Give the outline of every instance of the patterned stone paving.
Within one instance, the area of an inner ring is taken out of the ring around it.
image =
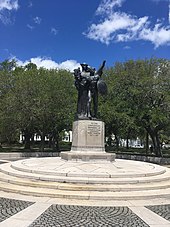
[[[130,226],[137,227],[148,227],[148,225],[128,208],[129,207],[96,207],[84,206],[64,205],[51,205],[48,209],[37,218],[29,227],[41,227],[39,226],[48,227],[83,227],[99,227],[103,226],[104,227],[108,226],[125,227],[132,227]]]
[[[0,196],[0,222],[1,222],[12,216],[17,213],[21,211],[29,206],[33,204],[33,202],[30,202],[18,200],[13,199],[1,198]]]
[[[145,207],[147,208],[159,215],[169,221],[170,221],[170,204],[165,204],[167,205],[161,205],[147,206]]]

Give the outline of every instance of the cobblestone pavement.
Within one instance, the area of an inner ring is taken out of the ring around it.
[[[66,227],[89,227],[113,226],[120,227],[132,227],[130,226],[137,227],[147,227],[148,225],[143,221],[127,207],[94,207],[84,206],[64,205],[52,205],[38,218],[28,227],[41,227],[39,226],[48,227],[52,227],[56,226],[57,227],[61,226]]]
[[[115,227],[156,227],[164,227],[162,226],[170,227],[170,203],[168,204],[165,203],[160,205],[129,206],[127,205],[104,206],[74,205],[62,205],[62,203],[54,204],[56,203],[36,202],[33,199],[32,202],[28,202],[29,198],[22,199],[18,199],[6,198],[0,197],[0,226],[19,227]]]
[[[168,205],[162,205],[150,206],[146,206],[146,208],[147,208],[159,215],[169,221],[170,221],[170,204],[166,204]]]
[[[33,204],[33,202],[29,202],[25,201],[12,199],[2,198],[0,196],[0,222],[1,222],[12,216],[17,213],[21,211],[29,206]]]

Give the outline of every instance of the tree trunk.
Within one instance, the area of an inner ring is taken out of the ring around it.
[[[112,136],[110,135],[109,134],[107,142],[110,147],[112,146]]]
[[[24,135],[25,139],[24,144],[24,149],[29,150],[31,149],[31,137],[32,135],[28,130],[24,130]]]
[[[146,152],[146,156],[148,154],[149,148],[149,135],[147,131],[146,132],[146,146],[145,144],[146,148],[145,146]]]
[[[155,136],[156,138],[157,146],[155,147],[155,151],[158,157],[163,157],[162,151],[161,150],[161,146],[159,136],[157,131]]]
[[[119,149],[119,139],[117,135],[115,133],[116,146],[117,149]]]
[[[60,150],[59,143],[59,133],[57,131],[55,138],[55,145],[56,151],[59,151]]]
[[[34,147],[34,141],[35,143],[34,138],[34,134],[32,134],[31,139],[31,143]]]
[[[158,157],[162,157],[162,155],[160,143],[158,132],[156,130],[149,128],[147,128],[147,131],[150,136],[152,140],[153,146],[153,150],[156,156]]]
[[[129,149],[129,138],[127,136],[126,141],[126,149]]]
[[[132,130],[128,129],[127,133],[126,142],[126,149],[129,149],[129,143],[130,131]]]
[[[53,137],[51,133],[49,136],[49,138],[48,147],[51,148],[53,147]]]
[[[41,132],[40,134],[41,138],[40,151],[43,152],[44,152],[45,142],[45,136],[44,132]]]
[[[49,146],[50,144],[50,146],[53,150],[54,151],[59,151],[59,134],[55,129],[50,136]]]
[[[56,151],[55,140],[55,135],[54,131],[51,135],[50,133],[49,140],[49,148],[52,148],[53,151]]]

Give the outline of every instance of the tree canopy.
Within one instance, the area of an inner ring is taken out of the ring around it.
[[[114,67],[107,70],[107,75],[106,79],[109,86],[109,90],[108,99],[105,103],[104,112],[103,114],[106,120],[110,122],[109,127],[113,126],[112,127],[112,131],[114,134],[114,128],[118,129],[120,134],[122,135],[121,129],[127,134],[135,132],[134,131],[138,132],[138,127],[144,128],[150,136],[152,140],[154,150],[157,156],[161,156],[160,136],[163,130],[167,129],[170,122],[170,62],[166,60],[162,59],[151,59],[149,60],[138,60],[136,61],[130,60],[124,63],[116,63]]]
[[[5,80],[1,80],[1,105],[1,141],[6,135],[11,131],[14,135],[17,131],[23,133],[25,137],[26,145],[25,143],[26,148],[30,148],[30,139],[34,133],[38,133],[41,137],[42,141],[42,150],[45,135],[51,138],[54,142],[57,142],[57,137],[58,133],[65,129],[70,129],[73,120],[76,101],[76,92],[73,88],[74,84],[72,74],[65,70],[48,70],[43,68],[37,69],[36,65],[31,63],[23,67],[16,67],[12,70],[2,68],[0,72],[0,77]],[[12,74],[13,81],[9,80]],[[11,136],[8,141],[13,139]]]
[[[0,141],[4,141],[11,142],[17,140],[17,136],[21,131],[25,137],[25,148],[30,148],[30,143],[32,136],[36,133],[41,136],[41,151],[44,147],[44,137],[47,135],[52,146],[58,146],[59,139],[59,135],[62,130],[70,130],[76,109],[77,96],[73,76],[69,71],[64,70],[39,68],[35,65],[30,63],[23,67],[18,67],[15,61],[5,61],[0,63]],[[108,96],[100,98],[99,109],[100,118],[106,123],[106,134],[109,139],[114,133],[117,149],[118,147],[120,138],[128,139],[139,137],[144,138],[145,134],[148,133],[152,141],[154,153],[158,156],[162,155],[161,149],[162,141],[168,141],[170,134],[170,61],[166,59],[151,58],[143,60],[130,60],[122,63],[118,62],[112,67],[106,69],[103,78],[106,82],[108,87]]]

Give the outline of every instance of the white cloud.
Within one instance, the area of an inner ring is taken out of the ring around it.
[[[57,35],[58,31],[56,28],[52,27],[51,29],[51,33],[54,35]]]
[[[38,68],[43,67],[47,69],[65,69],[71,71],[72,71],[76,68],[80,67],[80,65],[77,61],[73,60],[67,60],[63,62],[59,63],[58,63],[54,61],[49,58],[43,57],[38,57],[32,58],[29,60],[24,61],[20,60],[15,57],[12,58],[15,59],[17,63],[17,65],[22,66],[24,66],[31,62],[32,63],[36,64]]]
[[[0,19],[2,22],[2,23],[6,25],[12,23],[14,20],[14,18],[11,18],[11,11],[16,10],[18,10],[19,7],[18,0],[0,0]]]
[[[101,23],[97,24],[92,24],[89,29],[88,33],[86,34],[88,38],[96,40],[100,40],[99,41],[108,45],[111,41],[111,40],[124,41],[127,39],[121,37],[125,36],[124,35],[124,34],[117,34],[118,30],[119,32],[127,30],[125,31],[129,33],[127,33],[125,34],[130,40],[130,37],[134,37],[134,36],[141,28],[147,24],[147,17],[143,17],[138,19],[129,15],[125,13],[115,12],[112,13],[112,14]]]
[[[67,60],[61,63],[59,63],[58,68],[65,69],[72,71],[76,68],[80,67],[80,63],[76,62],[78,61],[72,60]]]
[[[155,46],[156,49],[158,47],[165,44],[170,45],[170,27],[166,28],[167,27],[161,27],[161,24],[156,24],[153,29],[147,28],[148,29],[143,29],[140,34],[140,38],[144,40],[151,41]]]
[[[124,46],[125,47],[122,49],[126,49],[127,50],[132,48],[129,46]]]
[[[116,6],[120,7],[125,0],[102,0],[96,11],[97,16],[98,15],[103,14],[110,14],[108,13],[112,12],[113,8]]]
[[[27,27],[31,30],[35,29],[33,28],[35,27],[29,24],[27,24]]]
[[[17,10],[19,7],[18,0],[0,0],[0,11],[3,10],[10,10],[8,11],[13,10]]]
[[[34,19],[33,17],[34,23],[39,24],[41,23],[42,19],[40,17],[36,16]]]
[[[152,42],[156,48],[162,45],[170,45],[170,26],[165,26],[158,20],[155,25],[152,25],[150,20],[148,16],[138,18],[137,16],[118,11],[116,13],[113,9],[117,6],[121,7],[124,0],[103,0],[97,9],[96,13],[98,14],[105,15],[105,17],[97,23],[93,23],[88,29],[86,33],[82,33],[89,38],[94,40],[99,41],[108,45],[112,42],[124,42],[138,40],[143,40]]]
[[[3,24],[7,25],[11,23],[12,21],[11,20],[10,13],[8,12],[1,11],[0,14],[0,20],[1,20]]]

